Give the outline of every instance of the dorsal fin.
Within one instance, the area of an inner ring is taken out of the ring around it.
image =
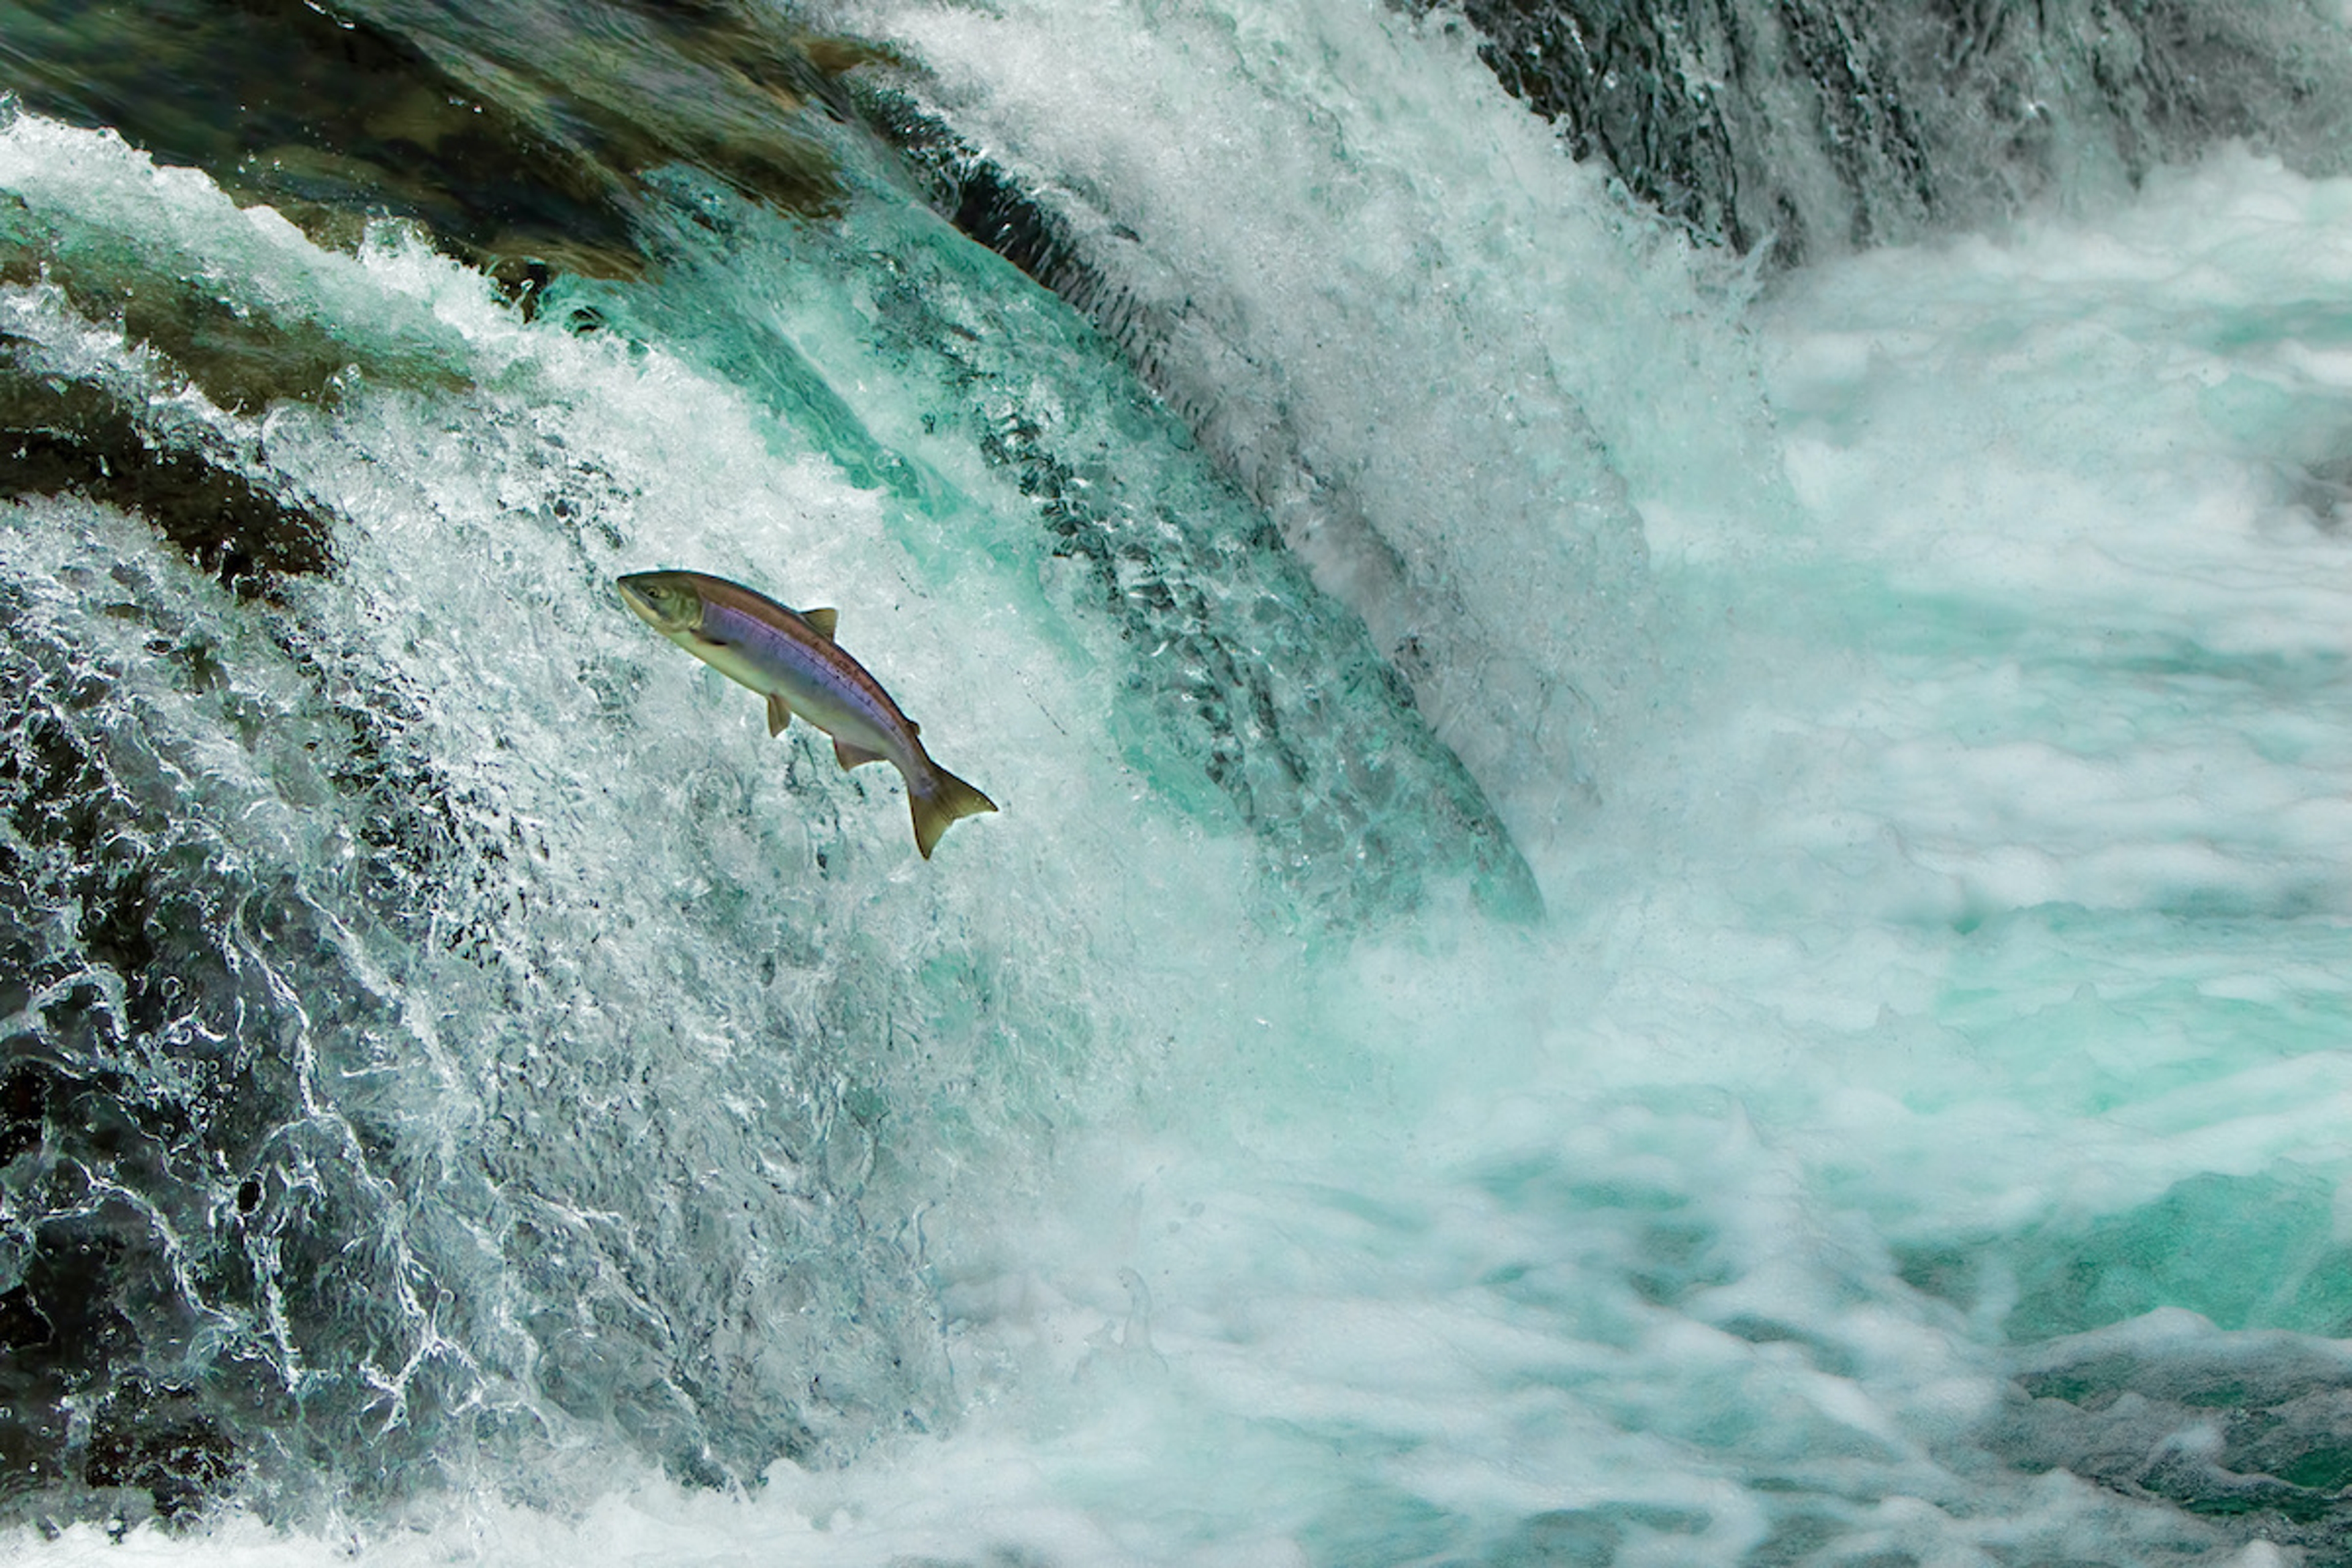
[[[822,637],[830,641],[835,637],[837,620],[837,610],[828,607],[822,607],[799,611],[800,617]]]

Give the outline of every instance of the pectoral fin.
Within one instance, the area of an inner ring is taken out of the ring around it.
[[[861,748],[836,738],[835,747],[838,764],[845,771],[884,759],[883,753]]]
[[[780,694],[770,693],[767,698],[767,716],[769,728],[772,737],[782,732],[791,721],[792,711]]]
[[[828,607],[822,607],[798,612],[802,619],[822,637],[829,640],[835,637],[837,622],[837,610]]]

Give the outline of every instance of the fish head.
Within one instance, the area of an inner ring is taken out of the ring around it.
[[[626,574],[616,580],[616,586],[625,605],[642,619],[666,636],[693,631],[700,625],[704,602],[686,573],[658,571]]]

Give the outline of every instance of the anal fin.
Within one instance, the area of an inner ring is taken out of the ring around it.
[[[874,762],[885,760],[883,753],[861,748],[836,737],[834,744],[839,767],[845,771]]]

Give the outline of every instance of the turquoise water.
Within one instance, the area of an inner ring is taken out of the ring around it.
[[[82,268],[206,280],[244,321],[322,331],[352,355],[328,395],[236,407],[39,279],[0,284],[0,344],[59,384],[99,388],[323,518],[333,569],[241,595],[103,499],[34,497],[0,507],[10,686],[11,1056],[50,1075],[41,1135],[10,1148],[0,1266],[64,1334],[46,1237],[97,1237],[128,1281],[104,1330],[226,1497],[192,1530],[146,1522],[138,1464],[28,1487],[0,1552],[21,1561],[1359,1564],[2340,1562],[2352,1291],[2344,936],[2352,856],[2341,456],[2352,418],[2352,188],[2231,147],[2079,208],[1765,278],[1645,216],[1493,85],[1460,30],[1366,8],[1023,6],[985,13],[873,4],[845,20],[925,61],[935,103],[1071,214],[1142,326],[1122,345],[934,216],[845,131],[841,213],[786,219],[687,169],[662,174],[658,278],[558,281],[527,313],[397,223],[345,255],[106,136],[23,111],[0,131],[0,187]],[[1001,804],[917,859],[895,778],[852,774],[637,624],[610,578],[692,567],[824,605],[947,763]],[[58,1396],[101,1449],[129,1395]]]

